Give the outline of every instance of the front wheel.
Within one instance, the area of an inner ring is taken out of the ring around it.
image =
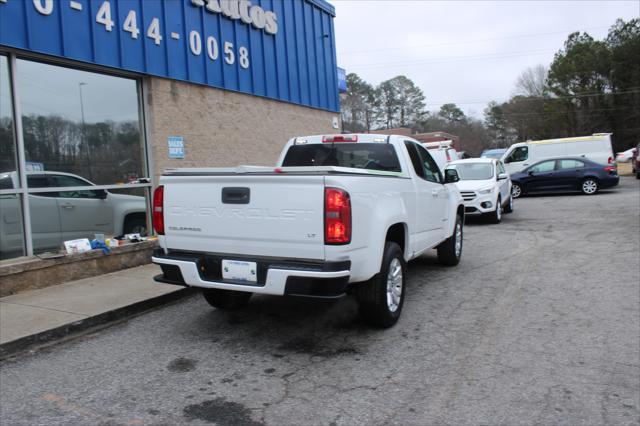
[[[203,289],[202,292],[205,299],[212,307],[225,310],[233,310],[238,309],[246,305],[253,294],[249,292],[232,291],[219,289]]]
[[[498,197],[495,210],[493,212],[487,213],[489,215],[489,219],[491,223],[498,224],[501,222],[502,218],[502,211],[503,211],[501,198],[499,197]]]
[[[355,289],[361,317],[368,323],[377,327],[386,328],[393,326],[399,319],[405,298],[406,266],[402,250],[398,244],[393,242],[386,242],[380,272],[368,281],[356,285]]]
[[[457,215],[453,234],[446,240],[437,247],[438,263],[449,266],[455,266],[460,262],[463,243],[463,222],[461,216]]]
[[[523,195],[522,191],[522,187],[518,184],[513,183],[511,193],[513,199],[518,198]]]
[[[598,190],[599,188],[597,180],[593,178],[586,178],[582,183],[581,187],[581,191],[586,195],[591,195],[595,194]]]

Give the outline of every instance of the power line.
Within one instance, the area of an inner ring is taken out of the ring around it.
[[[558,100],[601,96],[618,95],[640,93],[640,86],[635,86],[623,91],[613,91],[605,93],[600,93],[596,92],[564,96],[544,97],[524,97],[518,100],[524,102],[554,101]],[[494,99],[491,100],[457,101],[448,100],[450,101],[430,101],[425,103],[428,105],[442,105],[447,103],[451,103],[463,105],[472,104],[485,104],[496,100]]]
[[[396,62],[398,61],[366,64],[351,66],[347,66],[346,68],[362,70],[371,69],[390,68],[407,67],[425,65],[456,62],[474,61],[478,60],[510,58],[515,57],[537,55],[544,54],[557,51],[556,47],[555,48],[541,49],[525,51],[502,53],[492,53],[484,55],[469,55],[463,56],[434,58],[427,60],[414,61]]]
[[[404,49],[408,48],[431,47],[436,47],[460,45],[481,43],[485,42],[502,40],[513,39],[536,37],[551,35],[563,34],[575,32],[577,30],[560,30],[562,31],[549,32],[545,33],[529,34],[499,37],[480,39],[460,41],[458,42],[438,43],[419,45],[407,45],[377,49],[357,50],[353,51],[339,52],[341,54],[357,55],[364,53],[379,52]],[[597,29],[608,28],[608,26],[598,26],[585,28],[582,31]]]

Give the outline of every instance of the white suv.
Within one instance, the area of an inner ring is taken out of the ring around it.
[[[460,179],[456,184],[464,200],[465,214],[481,214],[489,216],[493,223],[500,223],[502,219],[502,213],[511,213],[513,209],[513,201],[511,195],[512,184],[509,175],[506,171],[502,162],[492,158],[475,158],[453,161],[447,165],[446,169],[455,169],[458,173]]]

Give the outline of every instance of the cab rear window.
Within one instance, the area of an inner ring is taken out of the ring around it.
[[[294,145],[289,148],[283,162],[283,167],[333,166],[392,172],[401,172],[399,160],[393,145],[377,143],[336,143],[332,144],[320,144]]]

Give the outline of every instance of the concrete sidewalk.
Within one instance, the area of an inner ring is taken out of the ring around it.
[[[147,265],[117,272],[80,280],[0,298],[0,359],[35,346],[57,340],[78,332],[129,316],[175,300],[186,294],[185,288],[153,282],[153,276],[160,273],[157,265]]]

